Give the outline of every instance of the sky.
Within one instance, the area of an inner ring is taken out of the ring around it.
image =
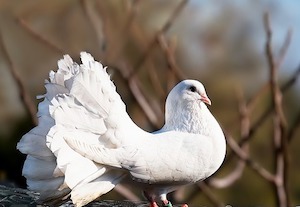
[[[290,27],[292,30],[292,39],[284,61],[282,67],[286,70],[280,72],[286,73],[290,73],[295,70],[300,63],[300,1],[294,0],[264,0],[256,1],[256,8],[251,1],[239,0],[227,0],[225,4],[228,2],[230,4],[236,9],[241,11],[247,16],[251,17],[257,21],[257,25],[262,25],[262,19],[260,14],[266,11],[270,11],[270,20],[273,33],[273,38],[272,42],[275,51],[281,47],[286,34]],[[197,7],[201,10],[201,13],[199,16],[199,21],[212,18],[218,14],[221,10],[223,4],[224,6],[224,1],[216,0],[213,1],[209,0],[191,0],[190,5]],[[257,41],[256,40],[257,46],[263,53],[265,40],[265,35],[261,26],[261,31],[256,35]],[[205,8],[205,10],[201,9],[201,8]]]
[[[278,12],[276,20],[277,20],[274,24],[275,29],[279,32],[278,33],[274,38],[275,42],[280,44],[280,40],[282,40],[285,32],[288,28],[289,27],[291,27],[293,32],[292,39],[286,58],[285,64],[287,65],[287,68],[296,68],[300,63],[300,1],[294,0],[287,0],[283,1],[275,0],[278,5]]]

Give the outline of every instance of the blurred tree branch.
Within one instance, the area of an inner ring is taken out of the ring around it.
[[[237,163],[234,169],[231,173],[226,176],[222,178],[211,178],[207,181],[209,185],[215,188],[225,188],[230,186],[239,179],[240,179],[244,170],[249,154],[248,156],[249,150],[249,143],[245,141],[245,144],[240,147],[237,144],[229,133],[227,132],[226,134],[227,142],[230,146],[230,147],[240,158]],[[249,114],[246,102],[244,98],[241,90],[237,89],[237,97],[239,105],[240,129],[240,134],[243,140],[244,139],[249,135],[250,122],[249,115]]]
[[[288,191],[287,185],[288,161],[287,141],[286,136],[287,122],[283,111],[282,102],[282,94],[278,82],[278,75],[277,73],[283,58],[276,62],[272,52],[272,47],[271,43],[272,37],[272,32],[270,26],[269,14],[267,12],[264,16],[264,25],[267,37],[266,48],[266,54],[268,62],[270,74],[270,83],[272,98],[272,103],[275,109],[273,115],[273,126],[274,130],[273,139],[274,143],[275,163],[275,176],[274,185],[276,192],[276,197],[277,205],[282,207],[289,206]],[[284,43],[288,44],[287,42]]]
[[[168,66],[170,70],[169,71],[170,76],[174,76],[175,80],[176,80],[175,83],[171,83],[170,84],[169,89],[171,89],[174,85],[177,82],[187,78],[186,77],[182,71],[178,66],[175,59],[175,52],[176,46],[174,45],[174,41],[170,43],[167,42],[166,37],[162,34],[161,34],[157,36],[158,45],[159,44],[162,50],[165,54],[167,61]],[[171,77],[167,79],[169,80],[172,79]]]
[[[8,64],[8,68],[12,76],[12,77],[16,83],[18,89],[20,100],[21,100],[23,104],[25,109],[29,115],[30,118],[32,122],[32,125],[37,125],[38,123],[38,121],[36,115],[36,107],[32,100],[31,99],[30,95],[21,77],[18,73],[16,69],[15,65],[5,45],[5,44],[2,33],[1,31],[0,36],[0,47],[3,52],[5,60],[7,60]]]
[[[178,5],[174,10],[170,17],[163,26],[156,34],[154,38],[151,40],[146,49],[144,54],[142,54],[141,59],[140,57],[137,62],[133,67],[133,71],[131,72],[135,73],[138,71],[145,61],[150,54],[152,50],[156,44],[159,37],[159,36],[164,34],[171,27],[173,23],[178,17],[182,11],[185,7],[188,2],[188,0],[181,0],[181,1]],[[131,77],[131,74],[130,75]]]
[[[55,44],[45,37],[37,32],[33,29],[30,26],[26,21],[26,20],[21,17],[18,17],[16,20],[25,31],[26,31],[35,38],[35,39],[40,41],[46,45],[50,48],[57,52],[61,54],[65,54],[65,51],[57,45]]]
[[[239,159],[235,169],[225,177],[221,178],[211,178],[206,181],[209,187],[222,188],[230,186],[241,177],[243,172],[245,163],[256,172],[264,179],[273,184],[274,188],[277,206],[289,206],[290,204],[288,190],[288,166],[289,160],[288,143],[300,122],[299,113],[289,132],[287,132],[287,124],[285,116],[283,112],[282,100],[283,92],[285,91],[294,84],[298,77],[300,72],[300,66],[288,81],[281,87],[279,86],[277,78],[278,77],[277,72],[283,60],[291,40],[291,30],[288,31],[283,45],[280,51],[278,59],[275,60],[272,50],[271,42],[272,36],[269,19],[269,15],[265,13],[264,20],[264,26],[266,34],[266,41],[265,50],[270,74],[269,83],[266,84],[254,95],[250,99],[247,104],[239,95],[240,122],[241,124],[241,139],[239,145],[228,132],[226,133],[227,143],[230,148]],[[273,133],[275,173],[274,175],[249,157],[247,150],[250,138],[256,131],[260,127],[262,122],[266,119],[271,112],[273,112]],[[267,89],[271,90],[271,99],[273,104],[263,113],[255,124],[250,129],[250,124],[248,115],[249,107],[253,108],[253,104],[258,100]]]

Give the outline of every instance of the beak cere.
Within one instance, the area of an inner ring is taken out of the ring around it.
[[[201,96],[200,100],[209,105],[211,105],[211,101],[206,94],[201,94]]]

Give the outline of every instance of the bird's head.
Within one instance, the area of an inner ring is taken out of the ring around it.
[[[191,125],[188,127],[193,127],[193,125],[197,125],[201,120],[204,114],[210,113],[207,108],[206,104],[211,105],[211,102],[207,95],[203,84],[198,81],[194,80],[183,80],[176,85],[170,92],[167,98],[166,103],[165,119],[166,123],[166,127],[171,127],[171,128],[175,126],[179,128],[185,128],[179,125]]]
[[[204,87],[203,84],[196,80],[184,80],[180,82],[179,82],[170,92],[167,98],[167,105],[172,105],[173,107],[176,105],[180,104],[181,106],[182,107],[187,106],[191,104],[196,104],[201,105],[201,103],[205,103],[206,104],[211,105],[211,102],[207,95]]]

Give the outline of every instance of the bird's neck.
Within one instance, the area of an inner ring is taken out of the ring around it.
[[[180,106],[174,107],[170,109],[166,109],[166,113],[164,129],[167,130],[173,130],[178,131],[205,135],[210,136],[214,133],[213,128],[215,127],[219,127],[219,125],[215,119],[212,115],[207,107],[203,102],[199,104],[194,104],[188,105],[184,107]]]

